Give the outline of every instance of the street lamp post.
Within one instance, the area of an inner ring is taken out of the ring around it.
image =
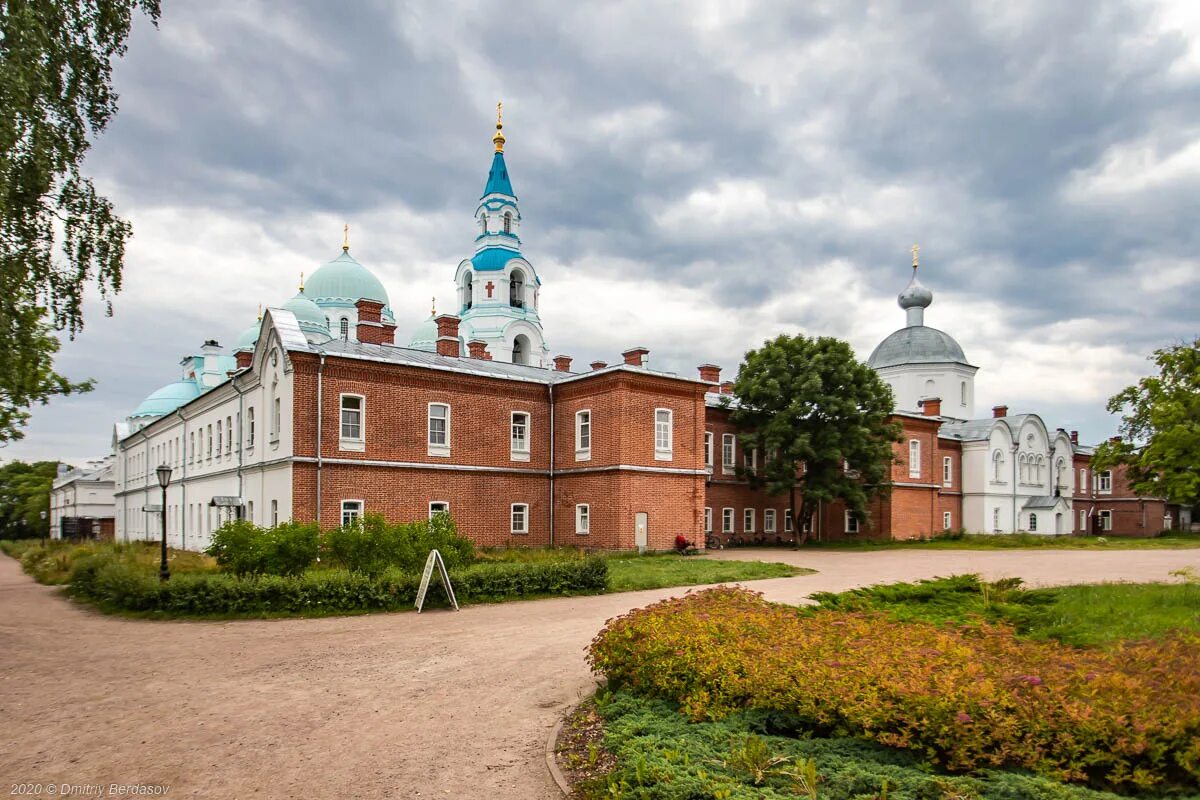
[[[167,581],[170,576],[167,560],[167,489],[173,468],[164,464],[156,468],[158,481],[162,490],[161,511],[161,556],[159,576],[161,581]]]
[[[39,512],[39,516],[42,522],[42,547],[45,549],[48,530],[48,526],[46,525],[47,511],[43,510]]]

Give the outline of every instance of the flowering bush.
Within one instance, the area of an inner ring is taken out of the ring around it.
[[[745,589],[717,588],[656,604],[610,621],[590,645],[589,662],[613,686],[674,701],[695,720],[717,720],[738,709],[774,710],[794,715],[808,730],[824,735],[851,735],[916,752],[931,762],[957,772],[990,766],[1020,766],[1049,777],[1126,791],[1200,785],[1200,636],[1180,633],[1154,642],[1130,642],[1101,652],[1017,639],[1009,626],[967,626],[898,621],[877,612],[810,611],[769,603]]]

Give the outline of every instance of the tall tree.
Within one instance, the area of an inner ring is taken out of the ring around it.
[[[833,337],[780,336],[747,353],[733,387],[737,402],[731,410],[731,419],[738,427],[743,448],[756,447],[764,457],[763,467],[748,477],[773,495],[789,494],[801,543],[805,540],[804,525],[820,502],[843,500],[861,519],[865,517],[869,500],[890,490],[890,468],[894,458],[892,444],[900,440],[900,425],[889,421],[894,402],[890,389],[874,370],[858,360],[847,343]]]
[[[1121,440],[1107,442],[1098,447],[1093,458],[1094,471],[1125,465],[1131,488],[1138,494],[1165,498],[1170,502],[1192,505],[1200,501],[1200,337],[1190,343],[1182,343],[1155,351],[1152,358],[1158,369],[1157,374],[1146,377],[1110,398],[1106,407],[1111,413],[1123,415],[1120,426]]]
[[[82,303],[85,285],[94,280],[104,301],[121,288],[124,251],[132,230],[81,171],[93,138],[102,132],[118,108],[111,82],[112,61],[124,54],[134,12],[140,9],[157,25],[160,0],[6,0],[0,3],[0,353],[0,443],[19,438],[30,406],[58,395],[91,389],[90,381],[72,382],[55,371],[53,360],[60,343],[54,331],[65,331],[73,338],[83,327]]]
[[[47,533],[49,522],[41,518],[41,512],[49,510],[49,494],[52,482],[57,473],[58,462],[41,462],[29,463],[14,461],[0,467],[0,539],[38,538]]]

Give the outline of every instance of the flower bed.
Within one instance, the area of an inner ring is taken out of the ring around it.
[[[925,760],[953,771],[1015,766],[1057,779],[1124,791],[1200,786],[1200,636],[1178,633],[1157,641],[1125,643],[1100,652],[1017,639],[1010,627],[985,624],[970,626],[898,621],[878,612],[804,611],[767,602],[751,591],[718,588],[659,603],[611,621],[597,636],[588,652],[591,665],[615,687],[674,701],[694,720],[715,720],[739,709],[773,710],[794,716],[810,733],[859,737],[916,752]]]

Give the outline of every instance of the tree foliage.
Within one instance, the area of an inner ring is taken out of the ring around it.
[[[1107,442],[1098,447],[1093,459],[1093,469],[1101,470],[1124,465],[1132,488],[1139,495],[1163,497],[1170,502],[1192,505],[1200,501],[1200,338],[1190,343],[1182,343],[1155,351],[1152,358],[1158,369],[1158,374],[1146,377],[1110,398],[1106,407],[1111,413],[1123,415],[1120,426],[1121,440]]]
[[[743,452],[757,447],[763,465],[748,477],[772,494],[790,494],[798,530],[803,531],[803,521],[809,519],[818,502],[844,501],[863,520],[869,500],[889,490],[892,444],[900,439],[900,425],[889,421],[894,402],[890,389],[872,368],[857,360],[849,344],[833,337],[780,336],[747,353],[733,387],[737,400],[730,417],[739,430]],[[795,502],[799,491],[802,503]]]
[[[0,351],[6,355],[0,366],[0,443],[20,437],[28,407],[56,396],[91,389],[91,382],[72,382],[55,371],[53,358],[60,344],[53,331],[63,330],[73,337],[83,326],[82,305],[85,285],[94,279],[105,301],[121,288],[124,249],[132,230],[80,170],[93,138],[102,132],[116,111],[118,99],[111,86],[112,60],[124,54],[134,12],[139,9],[157,23],[160,0],[10,0],[0,4]]]
[[[49,461],[30,463],[14,461],[0,467],[0,539],[38,538],[47,533],[49,522],[41,519],[40,512],[49,510],[49,494],[52,482],[57,473],[58,463]]]

